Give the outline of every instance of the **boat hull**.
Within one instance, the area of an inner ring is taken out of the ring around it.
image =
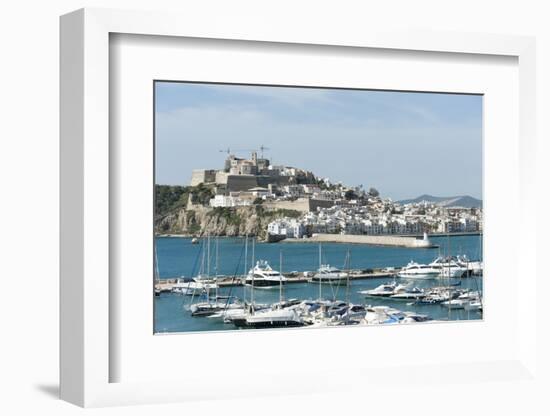
[[[429,280],[438,278],[439,274],[440,273],[422,273],[412,274],[402,273],[398,273],[398,276],[405,279],[410,279]]]
[[[280,284],[285,285],[286,281],[269,280],[265,279],[254,279],[252,282],[252,279],[246,279],[244,283],[248,286],[254,286],[254,288],[266,289],[275,288],[279,288]]]

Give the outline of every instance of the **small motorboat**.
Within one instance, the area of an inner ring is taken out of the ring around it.
[[[398,286],[396,282],[382,284],[375,288],[374,289],[359,291],[359,293],[367,297],[389,297],[395,294],[396,289]]]

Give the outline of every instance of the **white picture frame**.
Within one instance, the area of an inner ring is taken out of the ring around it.
[[[116,218],[112,216],[111,173],[118,169],[110,155],[110,65],[109,58],[111,34],[117,34],[212,39],[278,43],[283,50],[287,44],[329,45],[333,48],[361,48],[431,52],[440,55],[458,54],[507,56],[517,59],[519,94],[517,143],[519,147],[515,195],[519,201],[513,208],[520,218],[516,241],[510,243],[523,269],[522,282],[529,290],[518,288],[515,339],[518,344],[494,361],[469,359],[458,362],[451,360],[436,365],[428,364],[405,368],[369,367],[370,380],[400,377],[410,384],[416,382],[415,375],[423,374],[424,382],[438,381],[437,372],[448,371],[465,380],[476,373],[475,381],[503,379],[522,381],[536,377],[536,322],[530,314],[536,307],[535,291],[537,274],[534,250],[530,250],[524,242],[536,240],[536,219],[534,215],[520,215],[534,211],[535,201],[535,48],[533,38],[502,35],[382,31],[371,29],[329,34],[321,28],[304,33],[298,28],[282,28],[277,25],[243,19],[236,32],[234,22],[219,21],[208,25],[184,15],[92,9],[83,9],[62,17],[61,22],[61,351],[61,398],[81,406],[100,406],[257,395],[263,393],[260,387],[236,385],[204,389],[205,385],[182,379],[177,381],[149,378],[139,381],[113,380],[112,368],[120,358],[112,347],[113,335],[112,315],[118,306],[114,304],[113,291],[109,278],[116,262],[110,252],[110,228]],[[315,380],[305,386],[292,386],[292,390],[273,391],[269,394],[318,392],[353,388],[353,380],[365,380],[365,368],[344,366],[327,372],[349,381],[330,386]],[[272,384],[285,379],[287,375],[265,371]],[[250,363],[242,363],[243,381],[254,366]],[[398,365],[411,364],[404,359]]]

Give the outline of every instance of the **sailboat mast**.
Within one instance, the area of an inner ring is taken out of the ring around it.
[[[279,267],[280,278],[279,291],[279,302],[282,303],[282,281],[283,277],[282,260],[282,250],[280,250]]]
[[[204,273],[205,269],[205,253],[206,251],[204,246],[205,242],[203,238],[201,247],[202,251],[202,257],[200,274],[201,278]]]
[[[210,277],[210,265],[211,261],[210,250],[210,234],[208,234],[207,239],[207,277]]]
[[[160,281],[160,277],[158,260],[158,256],[156,242],[155,243],[155,254],[154,263],[155,283],[159,282]]]
[[[251,296],[252,311],[254,312],[254,292],[255,274],[253,270],[252,274]],[[251,264],[251,268],[254,269],[255,265],[256,265],[255,260],[255,237],[252,237],[252,253]]]
[[[448,269],[447,283],[449,296],[448,297],[448,320],[450,320],[451,316],[451,291],[450,287],[451,280],[450,282],[451,276],[451,247],[450,234],[450,230],[448,230],[447,237],[447,243],[448,255],[447,259]]]
[[[247,271],[248,261],[248,236],[249,235],[245,234],[245,247],[244,266],[244,272],[243,291],[243,302],[246,302],[246,286],[245,281],[247,276],[248,270]]]
[[[321,273],[322,261],[322,251],[321,244],[319,244],[319,272],[318,270],[319,276],[319,300],[323,299],[322,298],[322,283],[321,281],[322,277],[320,273]]]
[[[218,283],[217,281],[219,273],[219,238],[220,237],[216,236],[215,255],[215,274],[216,280],[215,278],[216,290],[216,302],[218,301],[218,297],[219,293],[218,288]]]
[[[346,301],[348,304],[349,306],[349,286],[350,282],[349,278],[351,269],[351,254],[349,248],[348,249],[346,258],[347,262],[347,267],[346,286]]]
[[[251,267],[254,267],[255,265],[255,237],[253,237],[252,240],[252,254],[251,263]]]

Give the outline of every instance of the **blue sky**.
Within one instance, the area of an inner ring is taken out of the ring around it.
[[[439,94],[352,90],[225,85],[156,82],[156,183],[161,184],[188,185],[192,169],[221,168],[226,154],[219,151],[226,148],[234,149],[237,156],[250,156],[246,149],[258,149],[262,144],[270,149],[264,153],[273,163],[298,167],[313,171],[316,175],[353,186],[361,184],[366,188],[375,186],[383,196],[398,199],[413,197],[426,193],[439,196],[468,195],[481,198],[482,190],[482,97],[473,95]]]

